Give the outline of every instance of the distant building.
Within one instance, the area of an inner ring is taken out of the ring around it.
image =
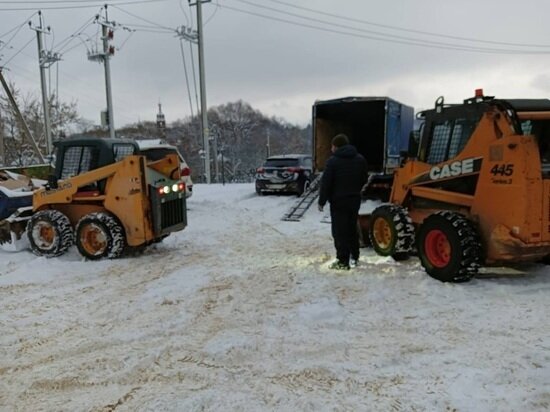
[[[156,123],[159,134],[160,139],[165,139],[166,137],[166,125],[165,116],[162,111],[162,106],[160,102],[158,105],[159,110],[156,116]]]

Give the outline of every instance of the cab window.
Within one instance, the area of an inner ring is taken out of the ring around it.
[[[442,123],[435,124],[432,129],[432,135],[430,144],[428,148],[427,163],[432,164],[437,164],[455,157],[463,150],[466,145],[476,126],[476,121],[460,118],[459,119],[447,120]]]
[[[95,169],[97,166],[97,152],[92,146],[74,146],[66,149],[63,156],[63,165],[60,178],[62,179],[66,179],[80,174]]]
[[[449,139],[451,135],[451,123],[447,121],[441,124],[437,124],[433,127],[433,131],[430,146],[428,150],[427,163],[432,164],[436,164],[446,160],[447,151],[448,147]]]
[[[135,146],[134,146],[130,144],[114,144],[113,147],[113,153],[115,162],[117,162],[121,160],[130,155],[136,154],[135,153]]]

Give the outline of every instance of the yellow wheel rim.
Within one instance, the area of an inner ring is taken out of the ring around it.
[[[391,228],[388,222],[383,218],[378,218],[374,221],[373,228],[373,233],[374,239],[378,246],[382,249],[386,249],[390,247],[393,238]]]
[[[55,229],[50,222],[44,221],[40,221],[36,223],[33,229],[32,235],[33,239],[37,246],[44,250],[48,250],[52,248],[54,244],[56,237],[56,233]]]
[[[98,225],[94,223],[87,223],[81,228],[80,235],[80,243],[82,247],[88,254],[93,256],[100,255],[106,250],[108,241],[106,234],[102,228]]]

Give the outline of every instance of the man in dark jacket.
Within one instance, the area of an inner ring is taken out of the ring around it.
[[[330,203],[331,223],[337,259],[328,268],[339,270],[346,270],[350,268],[350,264],[356,266],[359,255],[359,243],[357,231],[357,219],[361,201],[360,191],[367,180],[367,163],[363,156],[359,154],[354,146],[350,145],[347,136],[343,134],[338,134],[332,140],[332,145],[331,149],[333,154],[326,163],[321,182],[318,205],[321,212],[327,201]]]

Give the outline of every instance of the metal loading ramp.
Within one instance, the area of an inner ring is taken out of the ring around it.
[[[284,215],[282,219],[284,221],[300,221],[300,220],[311,205],[318,196],[322,173],[320,173],[311,183],[308,189],[304,192],[302,196],[298,198],[292,207]]]

